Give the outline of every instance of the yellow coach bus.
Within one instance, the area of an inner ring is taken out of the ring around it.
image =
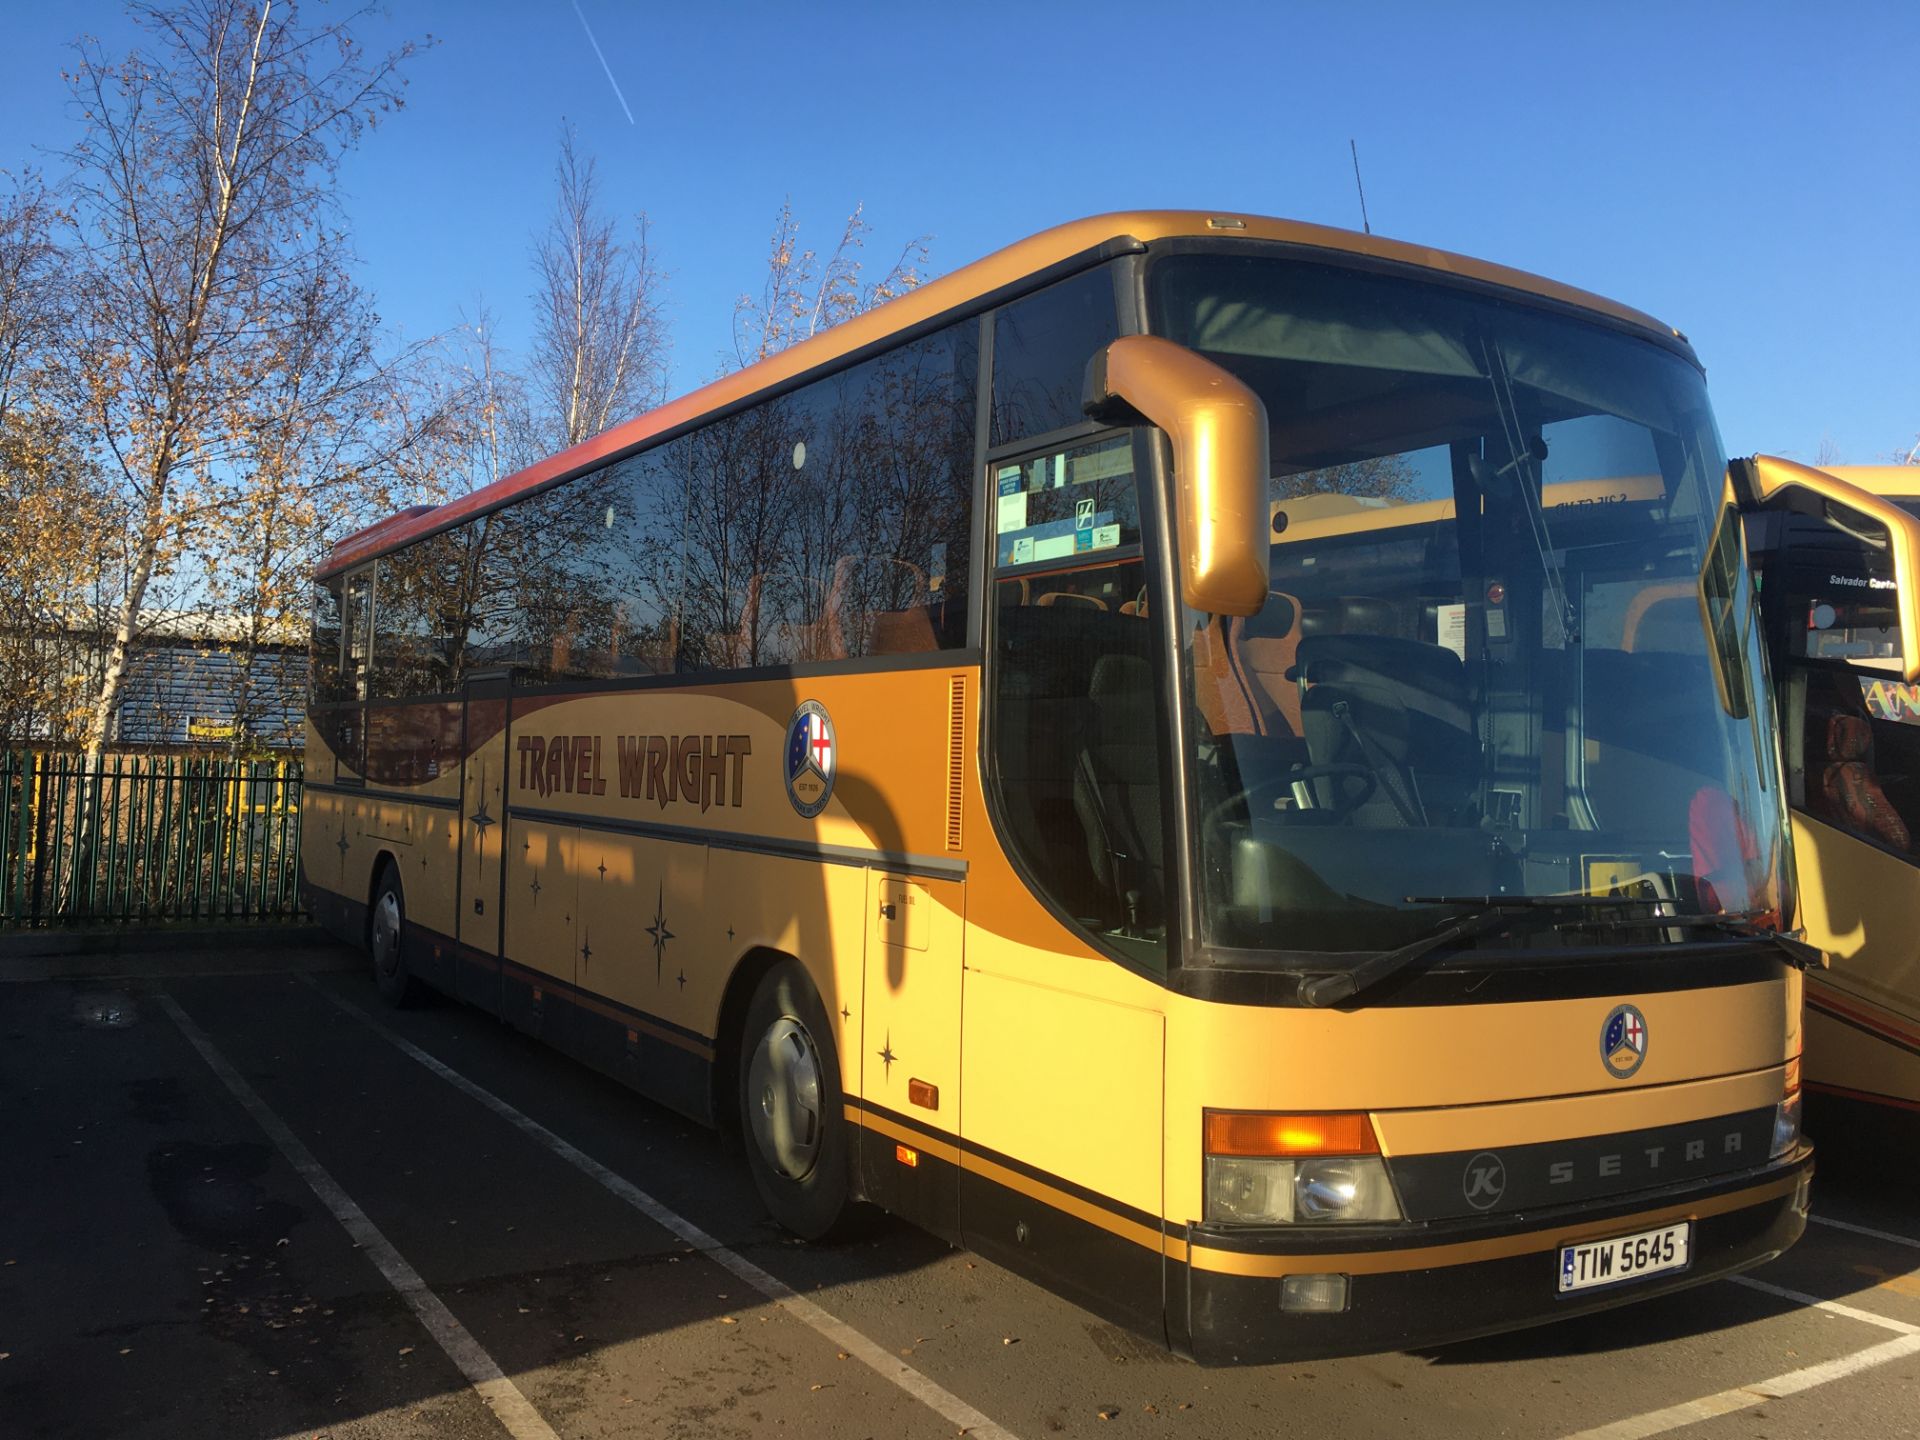
[[[733,1125],[770,1213],[801,1236],[824,1235],[856,1200],[878,1204],[1209,1362],[1414,1346],[1543,1321],[1703,1281],[1778,1255],[1803,1230],[1812,1160],[1798,1129],[1801,979],[1784,800],[1739,515],[1772,500],[1729,474],[1685,339],[1633,310],[1514,271],[1380,238],[1248,216],[1129,212],[1052,229],[477,493],[350,536],[318,570],[303,881],[315,916],[370,948],[380,988],[398,1000],[422,982],[498,1013],[691,1116]],[[1288,531],[1275,518],[1314,498],[1432,503],[1433,521],[1396,536]],[[1689,596],[1689,619],[1648,609],[1671,593]]]
[[[1915,466],[1831,467],[1830,472],[1894,507],[1865,524],[1862,516],[1763,515],[1750,522],[1749,538],[1758,571],[1775,682],[1807,939],[1833,954],[1832,968],[1810,974],[1807,989],[1805,1071],[1808,1087],[1887,1108],[1920,1111],[1920,843],[1920,688],[1903,658],[1903,640],[1914,632],[1916,597],[1897,582],[1887,525],[1920,510],[1920,467]]]

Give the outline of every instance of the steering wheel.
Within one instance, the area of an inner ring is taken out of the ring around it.
[[[1258,781],[1239,794],[1217,804],[1204,815],[1202,824],[1209,827],[1220,822],[1227,812],[1243,803],[1252,814],[1254,797],[1290,788],[1295,782],[1336,776],[1361,779],[1366,787],[1350,805],[1355,808],[1371,797],[1378,785],[1378,777],[1370,766],[1352,761],[1305,766]]]

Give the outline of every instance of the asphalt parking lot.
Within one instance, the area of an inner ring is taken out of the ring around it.
[[[1796,1250],[1761,1272],[1576,1322],[1432,1351],[1235,1370],[1198,1369],[997,1268],[884,1219],[844,1244],[800,1246],[766,1222],[739,1159],[724,1142],[472,1011],[446,1002],[400,1013],[382,1010],[356,956],[342,949],[272,949],[213,957],[125,955],[88,967],[0,961],[0,1437],[792,1436],[1087,1435],[1274,1436],[1874,1437],[1920,1433],[1920,1195],[1911,1140],[1833,1116],[1822,1144],[1814,1223]]]

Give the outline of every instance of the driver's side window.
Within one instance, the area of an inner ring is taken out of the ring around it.
[[[1012,848],[1039,889],[1079,925],[1150,966],[1164,966],[1169,882],[1163,785],[1162,662],[1141,548],[1131,436],[1121,433],[990,466],[997,494],[991,743],[1001,807]]]

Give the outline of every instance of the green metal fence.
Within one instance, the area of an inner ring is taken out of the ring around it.
[[[300,912],[297,882],[301,779],[299,761],[244,761],[178,756],[105,756],[91,764],[79,754],[0,752],[0,928],[110,922],[288,919]]]

